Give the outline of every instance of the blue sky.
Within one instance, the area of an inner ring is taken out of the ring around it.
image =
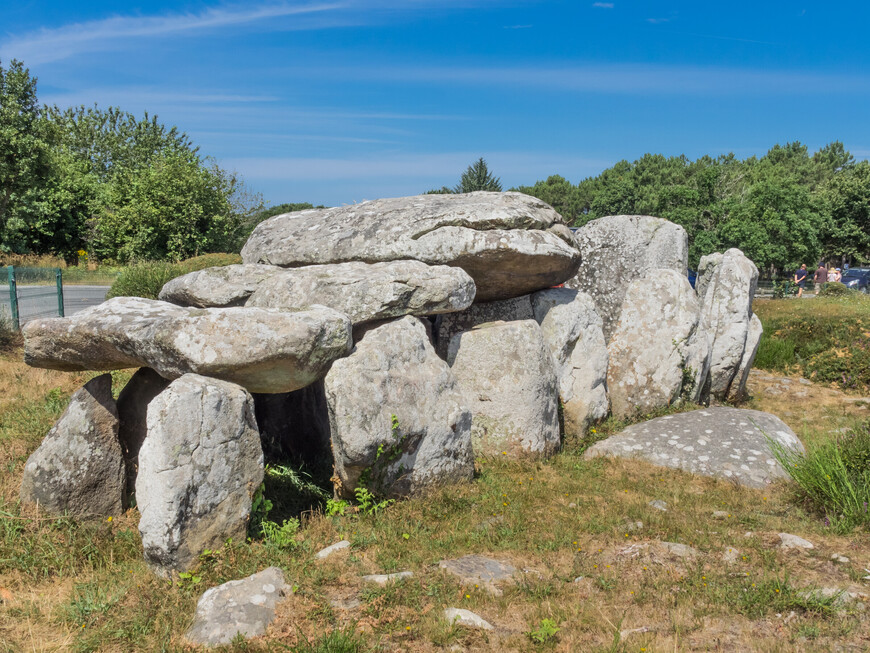
[[[575,183],[623,159],[633,160],[648,151],[693,157],[708,153],[763,154],[773,143],[800,140],[814,149],[839,139],[859,158],[870,157],[870,49],[866,45],[870,2],[668,1],[325,0],[221,2],[17,0],[0,5],[0,62],[20,58],[39,79],[40,101],[61,105],[115,105],[139,115],[146,110],[188,133],[203,152],[237,173],[270,204],[307,201],[335,206],[374,198],[415,194],[455,182],[468,164],[482,155],[506,187],[532,183],[557,172]]]

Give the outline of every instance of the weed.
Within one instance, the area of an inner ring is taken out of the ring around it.
[[[297,544],[295,537],[301,525],[298,519],[292,518],[286,520],[280,525],[272,521],[265,520],[261,522],[261,531],[265,545],[274,549],[283,550],[296,548]]]
[[[364,639],[356,633],[352,625],[340,630],[334,630],[321,636],[313,642],[302,636],[303,642],[291,649],[292,653],[364,653],[371,650],[365,643]]]
[[[395,503],[395,500],[391,499],[378,501],[376,496],[366,487],[361,485],[355,489],[355,496],[360,512],[367,515],[373,515]]]
[[[561,630],[552,619],[545,618],[540,621],[538,628],[528,631],[526,634],[533,642],[541,644],[554,640],[557,634]]]
[[[331,498],[326,500],[325,513],[328,516],[341,516],[345,515],[346,511],[350,504],[344,500]]]

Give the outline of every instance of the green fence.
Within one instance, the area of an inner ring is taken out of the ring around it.
[[[41,268],[6,266],[4,277],[8,282],[8,300],[0,303],[0,311],[7,313],[13,327],[17,330],[24,323],[33,318],[64,316],[63,276],[61,268]]]

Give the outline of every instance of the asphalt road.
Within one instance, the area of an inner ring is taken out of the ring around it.
[[[18,290],[20,321],[22,325],[32,319],[39,317],[52,317],[57,316],[58,303],[55,286],[41,286],[19,285]],[[110,286],[74,285],[63,285],[65,315],[69,316],[91,306],[97,305],[103,302]],[[9,292],[6,288],[0,287],[0,311],[10,312]]]

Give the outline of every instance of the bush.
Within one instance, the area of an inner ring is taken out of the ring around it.
[[[0,306],[0,350],[8,349],[20,343],[21,337],[18,331],[14,329],[11,317],[8,313],[5,306]]]
[[[216,253],[198,256],[178,263],[160,262],[144,262],[127,267],[113,283],[106,298],[124,296],[141,297],[156,300],[163,285],[172,279],[189,273],[207,268],[241,263],[241,257],[237,254]]]
[[[824,517],[826,522],[838,532],[845,533],[859,526],[870,527],[870,450],[870,421],[836,441],[809,446],[805,455],[788,449],[771,440],[770,445],[774,455],[797,485],[798,498],[806,504],[808,508]]]
[[[819,293],[820,296],[840,296],[847,295],[853,292],[843,284],[839,282],[826,282],[823,286]]]

